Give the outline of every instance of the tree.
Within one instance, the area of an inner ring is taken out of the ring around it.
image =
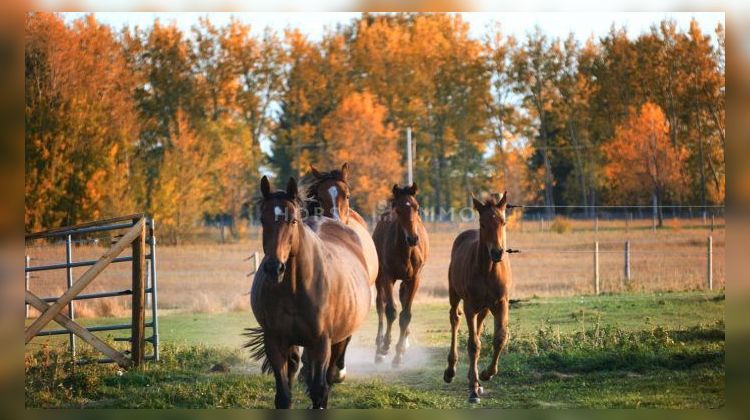
[[[559,99],[558,85],[563,65],[563,59],[558,39],[551,41],[542,33],[541,28],[536,27],[534,32],[530,34],[521,48],[516,49],[512,58],[512,74],[516,93],[523,97],[524,106],[529,113],[536,121],[538,133],[538,139],[534,147],[539,152],[544,170],[544,202],[548,217],[552,217],[555,212],[555,202],[553,192],[554,180],[551,158],[552,142],[555,125],[559,122],[554,120],[555,115],[551,113]]]
[[[138,131],[139,125],[132,96],[133,75],[126,62],[126,57],[115,35],[108,26],[99,24],[91,14],[66,26],[58,14],[31,13],[26,15],[26,160],[26,203],[25,220],[27,229],[33,230],[131,212],[134,208],[131,191],[132,140]]]
[[[322,123],[324,136],[332,151],[329,160],[322,162],[329,168],[348,161],[352,168],[351,185],[356,194],[351,198],[353,206],[368,214],[373,214],[379,203],[389,197],[391,190],[390,186],[402,179],[403,173],[400,154],[396,148],[397,132],[385,121],[387,110],[383,105],[378,104],[372,94],[355,92],[345,97],[336,110],[325,117]]]
[[[640,112],[633,112],[623,125],[617,127],[614,138],[606,144],[604,152],[607,159],[605,174],[615,195],[622,199],[634,199],[641,202],[647,202],[649,195],[656,198],[659,226],[663,226],[663,215],[662,208],[665,198],[679,198],[685,187],[684,166],[686,151],[673,145],[670,140],[669,125],[663,112],[657,105],[648,102],[641,107]]]
[[[205,208],[205,197],[209,182],[207,175],[209,164],[207,142],[196,134],[189,124],[185,112],[177,111],[175,127],[170,128],[171,137],[169,144],[163,153],[164,158],[159,175],[159,181],[155,187],[153,198],[153,216],[160,222],[160,230],[167,243],[179,244],[185,232],[199,220]]]

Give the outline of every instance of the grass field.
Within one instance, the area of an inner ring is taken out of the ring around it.
[[[674,408],[721,407],[725,402],[725,362],[724,293],[691,292],[633,293],[567,297],[535,297],[523,300],[511,308],[511,338],[507,352],[501,357],[500,374],[484,385],[486,394],[480,407],[670,407]],[[189,314],[174,313],[161,316],[162,360],[125,373],[112,365],[73,366],[65,354],[64,341],[36,339],[26,349],[26,407],[147,407],[152,408],[271,407],[273,403],[273,377],[260,374],[258,364],[248,359],[248,352],[241,349],[243,328],[255,325],[251,314],[245,312]],[[414,310],[411,345],[401,369],[393,370],[389,363],[373,364],[376,317],[374,309],[354,339],[348,354],[348,379],[332,390],[330,406],[338,408],[456,408],[467,407],[465,329],[462,324],[458,373],[452,385],[441,381],[449,343],[448,304],[438,299],[419,303]],[[295,407],[309,407],[302,385],[294,385]],[[486,365],[491,339],[484,335],[481,365]],[[88,320],[84,323],[119,322],[114,318]]]

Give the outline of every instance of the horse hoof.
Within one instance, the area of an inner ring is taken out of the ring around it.
[[[395,357],[392,361],[392,368],[399,368],[401,366],[401,362],[400,358],[396,359]]]
[[[482,386],[479,386],[477,390],[477,394],[481,396],[482,395],[484,395],[484,390]]]
[[[472,404],[479,404],[481,400],[478,396],[470,396],[468,400],[469,403]]]
[[[380,364],[378,363],[382,363],[385,359],[385,356],[381,354],[377,353],[375,356],[375,363]]]
[[[492,377],[493,375],[490,374],[486,371],[482,371],[480,374],[480,380],[485,381],[489,381]]]
[[[444,371],[444,381],[447,383],[451,383],[456,373],[449,368]]]

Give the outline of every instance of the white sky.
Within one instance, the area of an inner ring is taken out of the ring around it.
[[[618,27],[625,26],[632,37],[648,31],[651,25],[656,24],[665,18],[674,19],[680,28],[687,29],[691,19],[695,18],[704,32],[711,33],[718,23],[724,24],[725,12],[509,12],[503,13],[481,12],[463,13],[463,17],[470,25],[471,37],[480,38],[495,22],[499,22],[503,33],[521,37],[538,25],[550,36],[565,38],[571,31],[582,42],[592,35],[601,37],[608,31],[613,23]],[[227,23],[232,15],[242,22],[250,24],[254,31],[260,33],[266,26],[279,32],[287,28],[298,28],[312,39],[318,41],[328,28],[333,28],[339,23],[346,24],[360,15],[359,12],[283,13],[275,12],[232,12],[228,13],[216,12],[100,12],[95,14],[98,20],[118,29],[125,25],[145,27],[150,26],[157,17],[164,23],[175,21],[181,29],[188,30],[202,16],[208,16],[217,26]],[[68,22],[85,14],[79,12],[63,13]]]

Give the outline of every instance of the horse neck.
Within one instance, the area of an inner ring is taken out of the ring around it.
[[[307,276],[306,274],[311,272],[315,255],[315,241],[313,241],[304,223],[297,223],[298,237],[291,263],[289,274],[290,286],[292,293],[296,292],[301,283],[304,283]]]
[[[490,259],[488,250],[486,245],[482,242],[481,237],[481,231],[480,236],[476,243],[474,255],[475,257],[476,267],[483,273],[487,273],[491,272],[493,268],[493,264]]]

